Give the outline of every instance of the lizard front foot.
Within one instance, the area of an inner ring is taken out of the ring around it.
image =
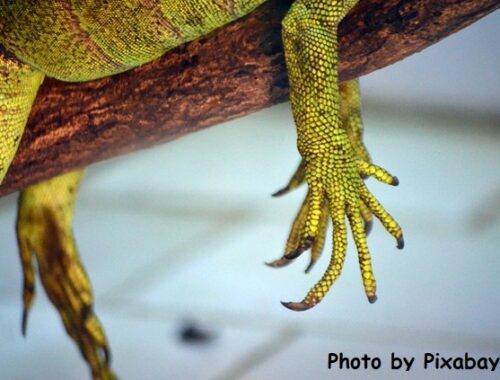
[[[35,276],[32,255],[36,257],[41,281],[50,300],[58,310],[67,332],[78,345],[82,354],[91,367],[93,378],[102,380],[115,379],[115,376],[109,367],[110,353],[105,334],[93,310],[93,297],[89,280],[80,260],[72,232],[73,209],[77,188],[83,172],[72,172],[32,186],[22,191],[19,202],[17,226],[17,233],[24,278],[22,332],[26,334],[27,318],[35,293]]]
[[[359,114],[359,100],[352,96],[357,90],[357,84],[352,82],[355,86],[342,88],[338,83],[337,67],[338,55],[337,27],[357,1],[295,0],[282,23],[282,35],[290,87],[290,98],[297,131],[297,147],[303,159],[302,171],[291,182],[287,188],[295,187],[304,176],[308,186],[308,193],[292,229],[287,250],[282,258],[272,263],[276,266],[283,265],[284,260],[292,260],[311,247],[311,261],[314,262],[322,247],[328,217],[333,221],[333,253],[326,272],[301,302],[285,302],[284,306],[297,311],[309,309],[321,301],[341,272],[345,258],[347,246],[347,229],[345,221],[347,216],[357,249],[364,288],[369,301],[376,301],[376,283],[372,268],[370,255],[366,241],[366,234],[372,214],[379,218],[384,226],[396,239],[399,247],[404,246],[401,228],[379,203],[366,187],[363,178],[371,176],[387,184],[397,185],[399,181],[385,170],[371,163],[361,140],[362,129]],[[353,100],[349,105],[341,98]],[[348,124],[353,125],[353,131],[349,131]]]
[[[401,249],[404,245],[402,230],[397,223],[370,192],[362,179],[371,176],[386,184],[397,185],[398,179],[376,165],[355,158],[342,167],[335,165],[335,160],[303,163],[303,171],[309,185],[309,190],[294,222],[283,257],[269,264],[276,267],[284,266],[311,247],[311,259],[306,271],[310,269],[321,253],[324,243],[329,216],[333,223],[333,252],[327,271],[301,302],[282,302],[285,307],[296,311],[307,310],[321,301],[336,279],[340,276],[345,258],[347,246],[347,230],[345,220],[347,216],[358,252],[359,263],[365,292],[370,302],[376,302],[376,281],[372,270],[371,259],[366,240],[366,215],[375,215],[382,223],[386,229],[397,241],[397,247]]]

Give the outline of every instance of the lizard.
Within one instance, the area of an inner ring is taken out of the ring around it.
[[[397,185],[399,179],[372,162],[362,141],[363,125],[361,120],[359,86],[356,80],[338,84],[337,65],[337,26],[358,0],[295,0],[282,22],[282,37],[289,80],[292,111],[297,131],[297,145],[302,161],[288,184],[274,195],[283,195],[305,182],[309,189],[293,223],[283,256],[268,265],[278,268],[290,263],[305,251],[310,250],[309,271],[321,253],[329,219],[333,225],[333,248],[330,262],[323,276],[300,302],[283,302],[284,307],[297,311],[307,310],[320,302],[341,273],[347,249],[347,218],[356,244],[363,285],[369,302],[376,302],[376,283],[366,239],[374,216],[380,220],[387,231],[396,239],[398,249],[404,246],[402,229],[371,193],[363,181],[370,176],[388,185]],[[253,11],[266,0],[107,0],[20,0],[16,1],[0,0],[0,182],[4,177],[16,151],[38,89],[45,76],[65,81],[87,81],[119,73],[153,60],[172,48],[206,34]],[[110,352],[104,331],[93,310],[93,298],[89,280],[79,259],[72,228],[75,200],[83,170],[62,174],[25,189],[20,193],[16,229],[23,272],[23,307],[22,332],[26,333],[27,315],[33,301],[35,272],[33,264],[33,253],[36,258],[41,281],[51,301],[58,310],[68,333],[79,347],[95,378],[106,379],[116,377],[110,367]]]

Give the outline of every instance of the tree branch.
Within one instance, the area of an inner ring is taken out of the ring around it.
[[[1,196],[41,180],[115,156],[171,140],[206,127],[256,111],[287,99],[287,82],[280,37],[280,23],[291,1],[271,0],[247,17],[171,51],[156,61],[122,74],[87,83],[64,83],[48,78],[41,88],[31,113],[18,153],[0,189]],[[395,62],[432,44],[479,19],[500,6],[498,0],[362,0],[340,26],[340,58],[339,71],[341,80],[355,78]]]

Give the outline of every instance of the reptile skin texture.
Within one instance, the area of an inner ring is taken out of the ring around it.
[[[337,26],[357,1],[323,0],[295,0],[282,23],[282,35],[290,86],[290,98],[298,136],[297,147],[303,159],[288,184],[274,195],[282,195],[306,182],[308,191],[293,223],[283,256],[268,264],[273,267],[284,267],[305,251],[310,250],[309,272],[322,252],[330,219],[333,226],[333,248],[330,262],[323,276],[300,302],[284,302],[283,306],[296,311],[307,310],[321,301],[341,273],[347,250],[347,229],[351,230],[357,250],[363,285],[369,301],[376,301],[376,283],[366,240],[374,215],[396,240],[398,248],[404,248],[402,229],[365,186],[364,179],[371,176],[386,184],[397,185],[398,180],[382,168],[373,164],[362,140],[363,134],[358,81],[337,83]],[[207,33],[251,12],[266,0],[38,0],[0,1],[0,183],[15,154],[38,89],[45,75],[66,81],[86,81],[119,73],[155,59],[170,49]],[[26,333],[28,313],[35,295],[35,258],[42,284],[50,300],[58,310],[68,334],[76,342],[89,365],[94,379],[111,379],[116,378],[110,367],[110,350],[103,330],[93,310],[93,299],[90,282],[80,261],[72,231],[75,198],[83,172],[77,170],[24,189],[19,198],[17,233],[24,278],[22,332]]]

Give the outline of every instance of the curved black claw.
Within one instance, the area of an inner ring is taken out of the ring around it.
[[[368,300],[370,304],[372,304],[376,302],[378,298],[376,295],[372,295],[374,296],[368,296]]]
[[[281,258],[275,260],[271,262],[265,262],[264,264],[270,267],[276,268],[280,268],[285,266],[291,263],[294,260],[291,260],[285,257],[281,257]]]
[[[307,267],[306,266],[305,273],[308,274],[313,267],[316,262],[316,260],[311,260]]]
[[[106,365],[109,366],[111,363],[111,352],[108,346],[103,346],[101,347],[100,348],[101,354],[103,358]]]
[[[293,311],[304,311],[309,309],[313,307],[314,305],[307,304],[302,302],[285,302],[281,301],[281,304],[285,307]]]
[[[364,231],[366,236],[368,236],[372,229],[373,225],[373,220],[368,220],[370,221],[365,222],[364,227]]]
[[[277,197],[285,194],[289,192],[290,191],[290,187],[288,186],[285,187],[279,190],[272,194],[272,197]]]
[[[404,240],[403,236],[402,236],[397,239],[397,248],[399,249],[403,249],[405,244],[404,241]]]
[[[21,331],[23,336],[26,337],[27,326],[28,316],[29,311],[25,308],[23,308],[22,318],[21,327]]]
[[[393,186],[397,186],[399,185],[399,181],[398,177],[394,176],[393,175],[393,180],[391,185]]]
[[[296,249],[284,255],[284,259],[285,258],[289,260],[292,260],[298,257],[304,252],[311,248],[315,239],[312,237],[307,237],[301,245]]]

